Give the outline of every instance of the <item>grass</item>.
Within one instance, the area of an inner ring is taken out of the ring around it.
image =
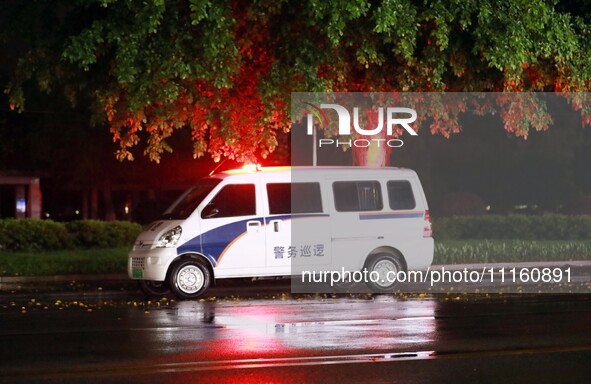
[[[591,241],[576,240],[452,240],[435,240],[435,254],[433,264],[489,263],[500,262],[524,262],[549,261],[591,260]]]
[[[547,241],[525,240],[435,240],[434,264],[488,263],[503,262],[591,260],[591,241],[559,240]],[[0,252],[0,276],[40,276],[80,274],[126,273],[128,246],[118,248],[52,251],[42,252]]]
[[[69,250],[40,252],[0,252],[0,276],[39,276],[81,274],[126,273],[127,255],[130,250],[130,247],[117,247],[119,248],[97,249]]]

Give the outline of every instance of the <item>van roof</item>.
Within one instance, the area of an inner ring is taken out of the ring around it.
[[[261,173],[289,173],[293,171],[313,172],[317,172],[331,174],[351,173],[352,172],[370,173],[379,172],[393,172],[403,174],[416,174],[413,170],[405,168],[389,167],[371,167],[349,166],[288,166],[262,167],[253,165],[224,171],[217,174],[218,176],[223,175],[241,175]]]

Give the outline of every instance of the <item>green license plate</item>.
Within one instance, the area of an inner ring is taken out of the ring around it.
[[[143,277],[143,271],[142,269],[134,268],[132,271],[132,277],[138,279],[144,278]]]

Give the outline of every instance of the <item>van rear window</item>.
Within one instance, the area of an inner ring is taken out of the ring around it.
[[[413,209],[417,206],[415,200],[410,182],[406,180],[399,180],[395,181],[388,181],[387,184],[388,196],[390,209],[395,210],[402,210]]]
[[[306,183],[271,183],[267,184],[267,193],[269,205],[269,214],[309,213],[318,213],[322,212],[322,205],[320,189],[320,184],[313,182]]]
[[[342,212],[377,211],[382,210],[383,206],[380,184],[378,181],[343,181],[343,182],[333,182],[333,188],[335,207],[337,211]]]

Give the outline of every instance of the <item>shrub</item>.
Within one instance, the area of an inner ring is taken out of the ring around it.
[[[2,219],[0,223],[0,251],[39,251],[58,250],[78,248],[112,248],[132,245],[135,239],[142,229],[139,224],[121,221],[106,222],[102,221],[78,221],[66,223],[59,223],[48,220],[28,219]]]
[[[138,224],[122,221],[108,221],[85,220],[81,221],[76,221],[65,223],[66,228],[70,234],[76,247],[85,248],[108,248],[131,245],[137,236],[141,231],[142,227]]]
[[[572,216],[552,214],[538,216],[516,215],[492,215],[472,217],[458,217],[434,219],[433,223],[434,235],[436,239],[509,239],[534,240],[580,240],[591,239],[591,215],[576,215]]]
[[[65,226],[71,237],[76,247],[87,248],[94,246],[102,248],[106,246],[106,241],[103,227],[99,221],[75,221],[66,223]]]
[[[45,221],[34,219],[8,219],[4,220],[0,220],[0,250],[5,251],[39,251],[63,249],[68,249],[73,247],[71,238],[63,224],[54,222],[49,220]]]
[[[114,221],[109,223],[105,228],[105,232],[108,237],[112,240],[112,247],[129,246],[131,247],[137,237],[142,231],[143,227],[139,224],[126,221]]]

